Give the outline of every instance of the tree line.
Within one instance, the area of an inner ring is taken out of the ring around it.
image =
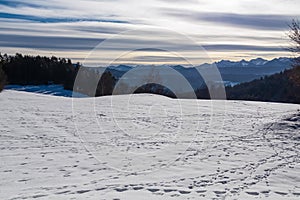
[[[256,80],[247,83],[243,83],[235,86],[226,88],[227,99],[234,100],[242,100],[265,101],[275,102],[294,103],[300,103],[300,66],[295,66],[294,68],[272,75]]]
[[[93,95],[88,88],[76,88],[77,92],[80,92],[92,96],[99,96],[108,95],[112,94],[113,88],[116,83],[116,79],[112,75],[110,72],[106,72],[102,73],[96,71],[91,68],[85,68],[79,63],[74,64],[70,59],[60,58],[53,56],[51,58],[47,57],[23,55],[18,53],[15,55],[10,55],[4,54],[3,56],[0,52],[0,92],[6,84],[17,85],[41,85],[58,84],[63,85],[64,89],[73,90],[74,82],[76,78],[77,74],[80,69],[84,68],[83,78],[88,82],[98,80],[96,91],[95,90]]]

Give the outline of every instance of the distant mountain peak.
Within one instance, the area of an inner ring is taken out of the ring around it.
[[[260,58],[253,59],[249,61],[251,63],[255,65],[263,65],[269,61],[264,59],[259,57]]]
[[[110,66],[107,68],[120,71],[128,71],[133,68],[132,66],[120,64],[121,65],[115,66]]]
[[[205,67],[215,65],[220,68],[227,67],[258,67],[270,65],[279,65],[292,63],[294,58],[285,57],[275,58],[271,60],[267,60],[259,57],[248,61],[244,59],[237,61],[223,60],[215,62],[211,64],[207,64],[207,63],[200,65],[200,67]]]

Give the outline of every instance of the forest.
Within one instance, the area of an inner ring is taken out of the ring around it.
[[[3,56],[0,52],[0,90],[2,90],[6,84],[15,85],[45,85],[56,84],[63,85],[64,89],[69,90],[73,90],[74,82],[79,69],[83,67],[79,63],[73,64],[71,60],[63,58],[59,58],[52,56],[51,58],[47,57],[22,55],[18,53],[13,56],[5,54]],[[86,68],[82,69],[82,70],[86,80],[91,81],[99,80],[97,84],[97,88],[93,95],[88,88],[76,88],[77,91],[90,96],[99,96],[108,95],[112,94],[112,91],[117,80],[112,76],[110,72],[104,72],[103,74],[94,70],[90,68]]]
[[[234,100],[243,100],[266,101],[274,102],[293,103],[300,103],[300,66],[294,66],[293,68],[273,75],[267,76],[263,78],[249,82],[240,84],[233,87],[227,87],[226,89],[227,99]]]

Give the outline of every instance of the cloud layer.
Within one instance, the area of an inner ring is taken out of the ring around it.
[[[18,0],[1,0],[0,5],[0,43],[3,53],[16,53],[16,51],[23,53],[50,54],[56,54],[82,62],[84,57],[101,42],[114,38],[113,42],[98,53],[107,51],[106,56],[115,55],[112,51],[122,52],[136,46],[149,51],[142,51],[131,60],[138,62],[142,60],[145,63],[159,62],[164,63],[178,63],[180,59],[170,56],[160,55],[161,51],[155,51],[157,47],[171,50],[178,54],[182,54],[194,60],[200,64],[204,61],[201,55],[197,61],[197,46],[203,47],[212,60],[227,59],[237,60],[243,58],[250,58],[258,56],[269,58],[290,55],[283,49],[289,44],[285,36],[288,26],[292,19],[300,18],[299,11],[299,3],[295,0],[274,0],[270,2],[254,0],[250,1],[246,0],[230,0],[226,1],[216,0],[209,1],[201,0],[176,1],[156,0],[143,1],[137,0],[76,0],[72,1],[66,0],[29,0],[25,2]],[[182,37],[188,36],[193,42],[188,44],[182,42]],[[92,59],[94,64],[101,65],[101,61],[96,56]],[[119,34],[123,36],[118,40]],[[170,30],[175,34],[169,34]]]

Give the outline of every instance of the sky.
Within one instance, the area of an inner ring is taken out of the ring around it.
[[[14,54],[18,52],[23,54],[53,56],[69,58],[89,66],[103,66],[111,64],[173,64],[194,65],[226,59],[235,61],[243,59],[248,60],[259,57],[270,59],[277,57],[292,56],[286,49],[290,44],[286,34],[293,19],[300,19],[300,4],[298,0],[198,0],[67,0],[0,0],[0,53]]]

